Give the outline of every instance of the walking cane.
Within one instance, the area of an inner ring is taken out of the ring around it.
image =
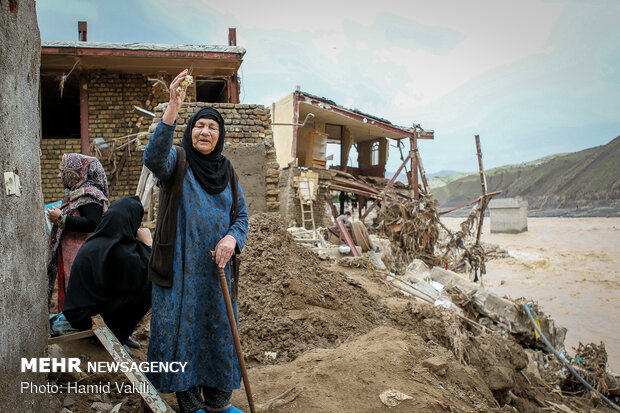
[[[232,304],[228,288],[225,274],[225,270],[218,267],[218,274],[225,303],[231,330],[233,336],[235,348],[242,374],[243,382],[251,413],[255,413],[255,409],[252,395],[249,380],[246,369],[243,354],[235,320]],[[215,251],[211,251],[212,258],[215,262]]]

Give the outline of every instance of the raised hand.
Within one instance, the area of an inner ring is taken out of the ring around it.
[[[187,86],[192,82],[186,84],[182,84],[188,74],[189,70],[185,69],[174,78],[169,87],[170,93],[169,103],[162,117],[163,122],[169,125],[173,125],[176,120],[177,115],[181,105],[185,99],[187,90]]]

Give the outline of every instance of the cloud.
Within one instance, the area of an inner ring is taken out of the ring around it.
[[[397,0],[342,2],[319,0],[297,8],[285,0],[224,2],[211,0],[175,2],[160,0],[147,1],[39,0],[37,6],[43,40],[74,40],[77,36],[76,20],[89,20],[89,39],[97,41],[151,42],[193,44],[227,44],[227,28],[236,26],[238,43],[247,50],[242,67],[243,102],[269,104],[291,93],[298,84],[305,91],[331,99],[344,106],[356,108],[404,126],[420,122],[424,128],[436,129],[436,141],[420,143],[428,172],[442,169],[475,170],[475,153],[466,161],[475,133],[482,135],[486,166],[491,167],[502,162],[529,160],[558,151],[565,152],[603,143],[620,133],[617,109],[620,105],[620,51],[617,40],[620,36],[620,2],[613,0],[590,2],[563,0],[524,0],[517,2],[497,0]],[[397,165],[398,155],[392,155],[389,168]]]

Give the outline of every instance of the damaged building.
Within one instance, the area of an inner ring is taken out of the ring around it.
[[[312,213],[314,222],[318,227],[328,223],[325,194],[338,170],[355,177],[375,177],[379,183],[385,181],[390,141],[395,143],[405,155],[416,148],[418,139],[433,139],[434,131],[426,131],[418,126],[408,128],[395,125],[387,120],[338,105],[333,101],[301,91],[295,91],[279,101],[272,104],[271,110],[274,144],[280,169],[280,211],[286,223],[307,226],[308,219],[302,216],[300,204],[300,196],[299,184],[300,180],[310,182],[309,194],[312,199]],[[417,189],[417,174],[411,174],[410,170],[417,170],[416,159],[411,159],[411,164],[407,172],[409,184]]]
[[[227,135],[225,154],[234,162],[243,186],[251,189],[248,200],[250,212],[261,212],[278,208],[277,185],[277,166],[272,146],[269,109],[258,105],[239,104],[240,80],[238,74],[246,50],[236,45],[236,29],[229,29],[228,45],[183,45],[87,42],[87,22],[78,22],[79,41],[43,41],[41,48],[41,78],[40,99],[42,124],[41,157],[43,191],[46,204],[63,198],[64,191],[57,175],[62,153],[77,152],[99,157],[108,175],[111,199],[134,194],[142,172],[142,152],[148,138],[148,130],[154,120],[159,121],[164,104],[170,99],[167,87],[174,76],[188,67],[196,81],[188,88],[186,102],[178,122],[181,135],[187,118],[200,107],[209,104],[219,109],[226,121]],[[276,170],[269,178],[267,169]],[[253,162],[247,162],[247,156],[253,157]]]

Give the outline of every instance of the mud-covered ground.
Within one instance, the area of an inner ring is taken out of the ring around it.
[[[294,242],[277,216],[262,214],[251,217],[248,241],[243,256],[239,300],[240,330],[257,410],[263,412],[463,412],[613,411],[586,397],[565,397],[535,373],[523,348],[510,338],[482,332],[457,318],[452,311],[413,301],[400,295],[384,283],[379,275],[369,270],[342,267],[320,260],[308,250]],[[103,349],[87,340],[62,345],[68,356],[78,354],[90,359],[104,359],[108,357]],[[135,394],[131,396],[112,394],[112,403],[124,402],[120,411],[141,411],[141,402]],[[148,319],[137,329],[142,348],[134,353],[137,360],[144,360],[148,337]],[[380,395],[389,390],[396,390],[407,396],[390,408],[381,401]],[[92,412],[93,395],[84,395],[71,409],[75,412]],[[240,389],[233,393],[233,403],[249,412],[244,391]],[[85,377],[84,381],[109,380],[126,380],[120,375],[108,377]],[[164,397],[176,409],[173,395]],[[55,406],[58,412],[63,400],[59,399]]]

